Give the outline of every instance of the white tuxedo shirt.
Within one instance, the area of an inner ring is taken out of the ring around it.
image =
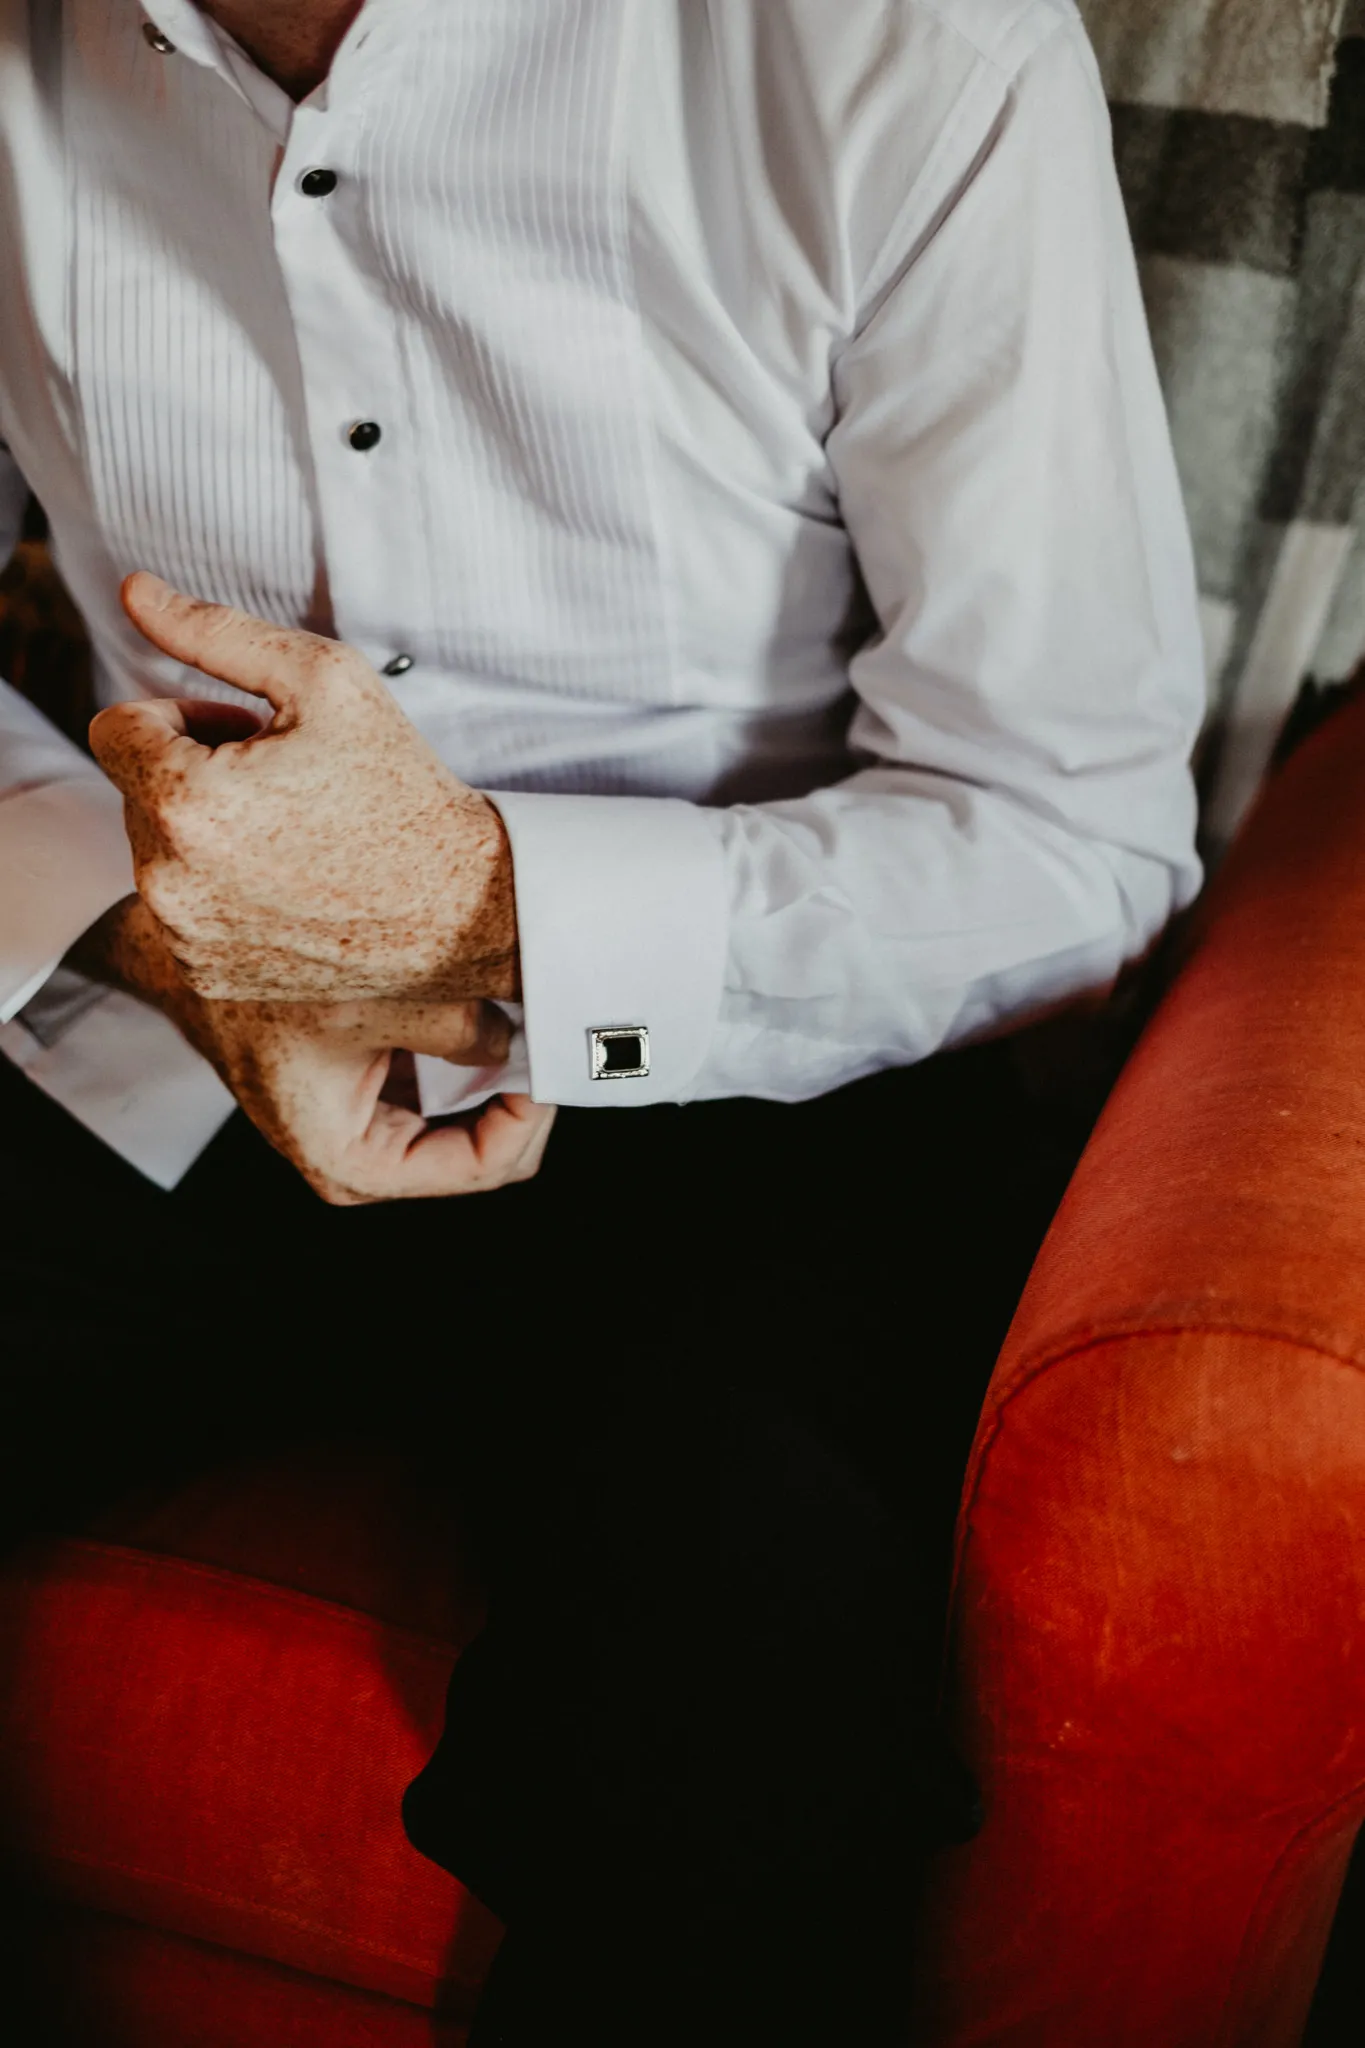
[[[48,512],[57,559],[91,630],[102,699],[205,688],[138,638],[117,605],[120,578],[147,566],[187,591],[337,634],[385,669],[401,706],[460,776],[495,795],[512,842],[526,1006],[511,1073],[543,1100],[607,1106],[742,1093],[796,1100],[1019,1018],[1111,977],[1198,887],[1189,753],[1204,701],[1191,555],[1093,60],[1071,0],[366,0],[323,86],[297,107],[186,0],[0,0],[0,559],[30,489]],[[117,797],[86,757],[8,689],[0,696],[0,1047],[145,1172],[171,1185],[231,1106],[217,1079],[156,1012],[53,971],[77,934],[131,885]],[[641,1025],[650,1033],[647,1076],[594,1079],[591,1031]],[[423,1100],[436,1112],[498,1083],[423,1061]],[[360,420],[382,430],[363,452],[349,437]]]

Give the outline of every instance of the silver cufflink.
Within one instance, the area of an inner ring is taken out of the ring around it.
[[[589,1033],[591,1076],[593,1080],[646,1077],[649,1073],[649,1048],[648,1029],[642,1026],[591,1029]]]

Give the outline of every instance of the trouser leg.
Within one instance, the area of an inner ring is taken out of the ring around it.
[[[311,1436],[393,1433],[403,1413],[403,1363],[414,1354],[422,1332],[411,1265],[389,1239],[376,1247],[359,1211],[360,1235],[335,1228],[347,1219],[327,1209],[240,1116],[234,1118],[170,1195],[152,1186],[0,1059],[0,1183],[6,1194],[0,1243],[0,1542],[40,1527],[71,1529],[122,1495],[149,1485],[168,1485],[237,1454]]]
[[[542,1924],[554,1896],[630,1927],[615,1958],[672,1978],[685,2006],[686,1959],[727,1954],[750,2034],[822,1956],[827,1985],[851,1967],[867,1982],[897,1959],[896,1919],[918,1850],[961,1799],[927,1715],[934,1677],[933,1606],[970,1419],[1035,1232],[1031,1220],[997,1244],[1005,1183],[987,1063],[967,1061],[793,1111],[754,1105],[564,1117],[541,1181],[491,1198],[331,1213],[238,1122],[167,1201],[44,1104],[25,1161],[23,1117],[4,1116],[8,1186],[25,1189],[25,1226],[7,1238],[6,1313],[28,1363],[10,1466],[29,1503],[118,1490],[131,1477],[302,1428],[328,1432],[366,1414],[415,1427],[464,1501],[494,1587],[492,1628],[457,1671],[449,1735],[409,1805],[416,1838],[515,1919]]]
[[[193,1343],[177,1304],[182,1264],[166,1233],[166,1199],[59,1111],[5,1062],[0,1060],[0,1183],[5,1190],[0,1245],[0,1535],[11,1541],[37,1525],[67,1523],[100,1497],[135,1483],[173,1428],[172,1417],[186,1379],[181,1351]]]
[[[1007,1134],[962,1127],[936,1127],[930,1073],[796,1112],[732,1105],[603,1133],[574,1183],[577,1242],[620,1190],[629,1189],[646,1254],[618,1262],[560,1304],[593,1324],[594,1351],[560,1345],[558,1375],[505,1376],[512,1428],[486,1416],[468,1438],[478,1469],[463,1474],[493,1561],[493,1621],[453,1678],[446,1738],[406,1801],[413,1839],[544,1944],[589,1947],[582,1928],[605,1918],[621,1931],[609,1965],[621,1977],[628,1943],[669,1987],[671,2009],[623,2019],[681,2039],[701,2014],[720,2039],[715,1970],[728,1954],[737,2039],[765,2024],[811,2040],[860,2010],[866,2041],[894,2037],[905,1918],[923,1852],[968,1827],[971,1798],[932,1721],[940,1573],[966,1434],[1031,1246],[994,1243],[1011,1197]],[[941,1454],[905,1459],[885,1438],[908,1426]],[[987,1091],[997,1070],[981,1060],[953,1070]],[[923,1541],[925,1494],[940,1518],[933,1551]],[[1042,1228],[1040,1214],[1017,1218],[1025,1240]],[[688,1994],[686,1962],[702,1957]]]
[[[516,1931],[575,1952],[580,1972],[596,1952],[624,2026],[651,2028],[660,2047],[706,2014],[714,2038],[751,2040],[785,2008],[788,2039],[822,2038],[835,2001],[846,2021],[863,2010],[868,2028],[897,2018],[896,1965],[904,1940],[876,1940],[874,1919],[900,1909],[902,1938],[924,1848],[969,1827],[970,1792],[932,1722],[933,1653],[925,1638],[917,1564],[888,1512],[845,1461],[768,1401],[733,1389],[702,1392],[675,1380],[621,1393],[612,1413],[568,1451],[573,1469],[559,1489],[539,1573],[499,1576],[488,1632],[460,1661],[451,1687],[447,1736],[404,1807],[412,1838],[492,1903]],[[821,2020],[815,1961],[830,1965]],[[651,2000],[666,1986],[671,2010],[657,2014]],[[608,2040],[609,2012],[589,2013]]]

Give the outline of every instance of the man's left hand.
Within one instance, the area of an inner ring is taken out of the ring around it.
[[[433,753],[362,655],[343,644],[181,595],[145,571],[126,579],[122,594],[128,617],[155,646],[180,661],[267,700],[275,715],[267,725],[222,702],[151,699],[111,706],[93,721],[89,735],[96,758],[123,795],[139,893],[161,925],[188,986],[215,1000],[336,1002],[373,998],[446,1000],[515,998],[519,992],[511,853],[500,817],[487,798],[459,781]]]

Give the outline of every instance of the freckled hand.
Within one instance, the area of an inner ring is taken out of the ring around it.
[[[139,894],[158,920],[188,985],[202,996],[241,1000],[340,1001],[361,998],[514,998],[519,994],[511,852],[495,806],[449,771],[417,732],[363,656],[344,645],[185,596],[144,571],[127,579],[122,594],[127,615],[153,645],[183,663],[265,699],[274,714],[267,726],[231,706],[157,699],[111,707],[94,720],[89,738],[101,766],[123,793]]]

